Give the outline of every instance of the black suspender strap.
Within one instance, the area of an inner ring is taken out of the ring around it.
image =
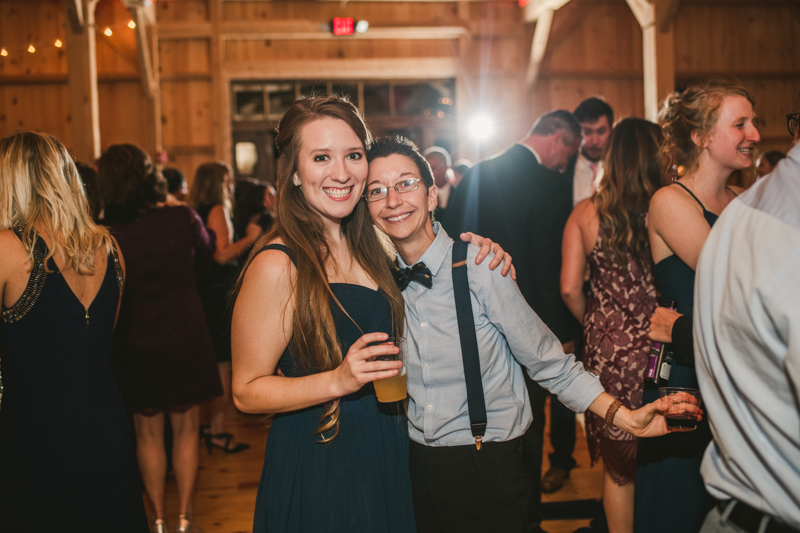
[[[472,433],[476,441],[476,448],[480,450],[483,436],[486,430],[487,418],[481,374],[478,346],[468,282],[467,265],[467,255],[468,243],[458,241],[453,244],[452,268],[455,302],[467,393],[468,409]]]

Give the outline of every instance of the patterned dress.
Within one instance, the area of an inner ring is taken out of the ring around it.
[[[626,251],[627,271],[612,258],[606,256],[601,247],[602,231],[600,227],[597,240],[587,259],[590,269],[590,285],[584,320],[584,344],[583,361],[586,369],[597,375],[606,391],[630,409],[641,408],[644,372],[647,365],[650,344],[646,337],[650,318],[657,306],[655,282],[648,247],[645,251],[647,272],[643,272],[630,253]],[[593,465],[602,456],[606,471],[617,484],[623,485],[635,479],[637,438],[617,428],[607,428],[603,418],[586,411],[587,439]]]

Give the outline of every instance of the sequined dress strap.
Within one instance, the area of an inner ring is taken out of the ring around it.
[[[40,295],[42,291],[47,278],[47,273],[45,269],[45,260],[46,252],[40,240],[36,239],[35,233],[31,231],[28,235],[28,246],[33,246],[33,264],[31,273],[26,287],[22,295],[13,306],[7,309],[3,308],[0,312],[3,321],[7,323],[13,323],[23,318],[33,307]],[[24,227],[14,228],[14,231],[22,241],[23,238]]]
[[[125,281],[123,272],[121,264],[119,258],[119,252],[117,248],[116,242],[112,240],[111,255],[114,261],[115,275],[119,289],[120,299],[123,292]]]

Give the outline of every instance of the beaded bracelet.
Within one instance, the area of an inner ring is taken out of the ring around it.
[[[616,398],[609,407],[606,413],[605,418],[605,422],[608,427],[613,427],[613,421],[616,414],[619,409],[623,405],[621,401]]]

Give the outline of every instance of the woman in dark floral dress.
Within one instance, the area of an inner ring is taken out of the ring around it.
[[[576,318],[584,324],[584,342],[583,363],[588,370],[598,375],[604,388],[631,410],[642,405],[643,381],[650,345],[647,339],[648,322],[657,304],[653,270],[645,220],[650,198],[661,184],[662,166],[658,151],[662,133],[657,125],[641,119],[623,119],[613,130],[603,160],[603,170],[596,195],[577,204],[569,219],[564,233],[561,287],[564,300]],[[635,437],[614,427],[608,428],[602,418],[586,412],[587,439],[593,465],[602,456],[604,468],[603,502],[610,531],[629,533],[633,531],[633,505],[637,442]],[[589,295],[583,290],[587,262],[589,266]]]

